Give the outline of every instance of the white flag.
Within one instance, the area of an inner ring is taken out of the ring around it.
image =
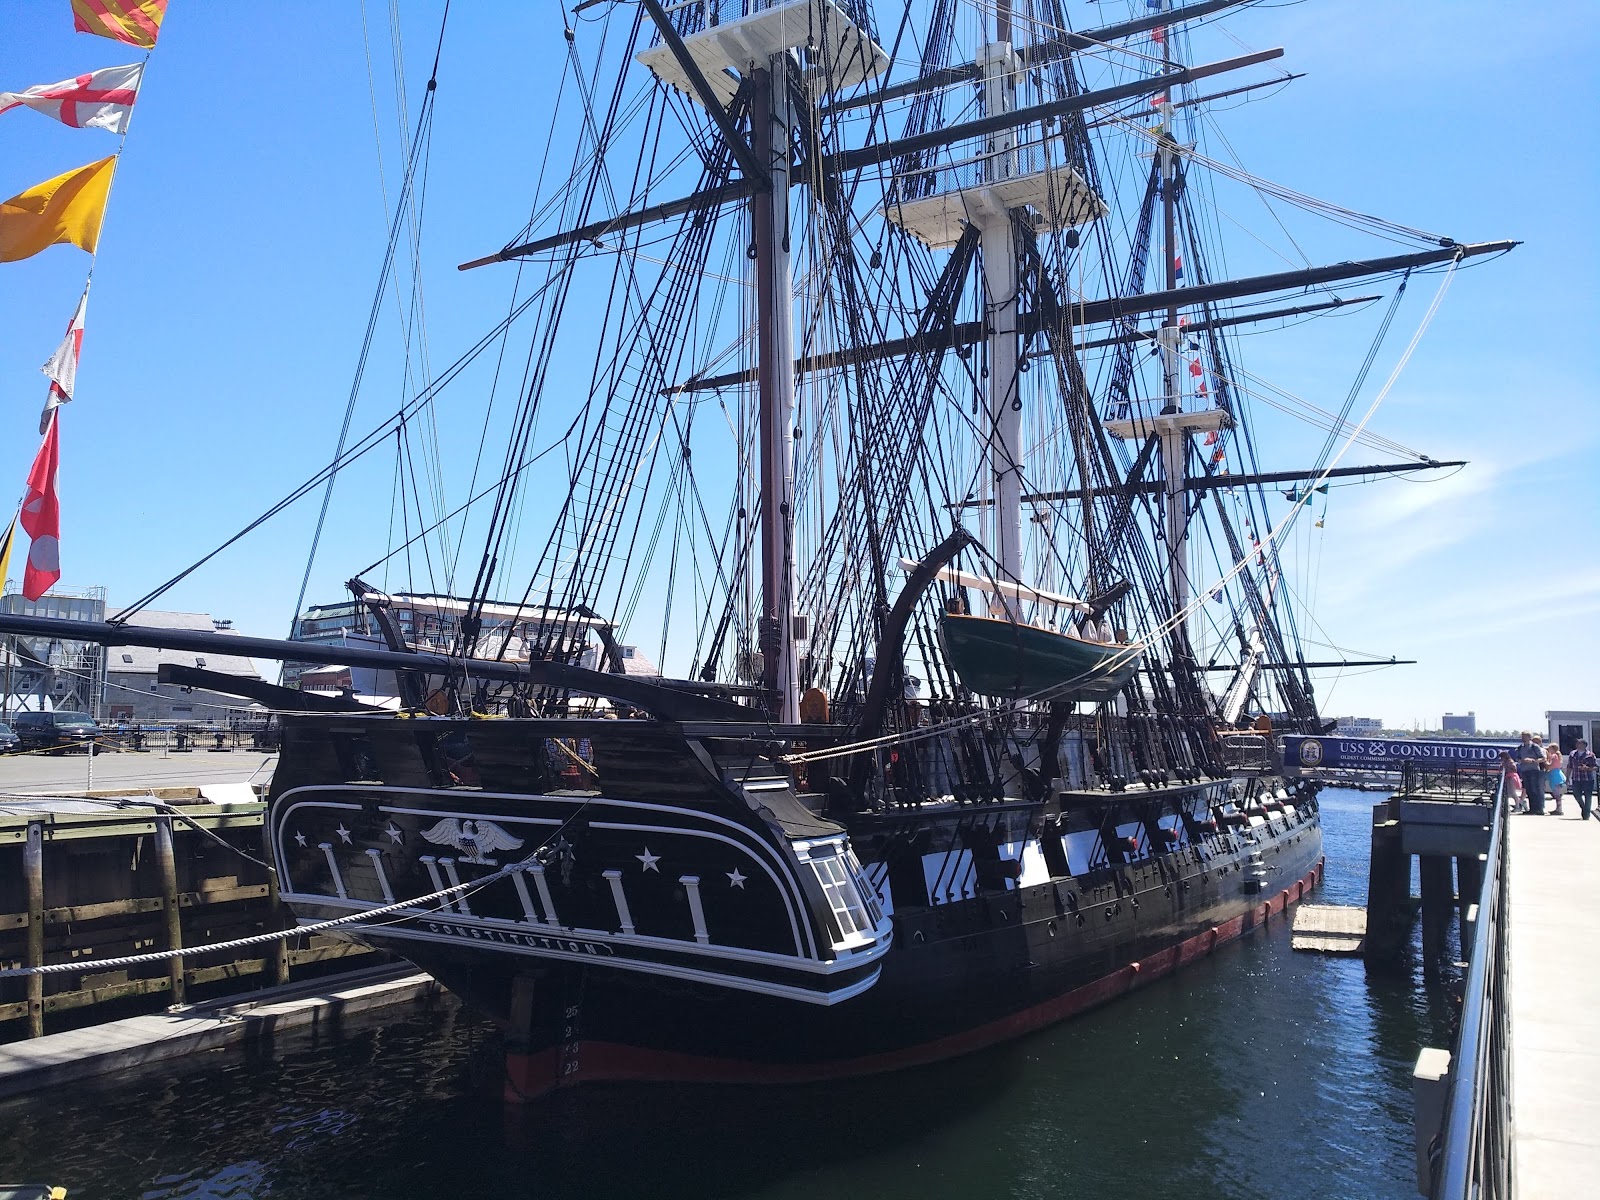
[[[46,431],[52,413],[56,408],[72,399],[84,331],[88,290],[87,285],[66,334],[60,345],[41,369],[51,381],[40,423],[41,435]]]
[[[125,132],[142,76],[143,63],[105,68],[58,83],[33,87],[21,92],[0,92],[0,113],[19,106],[27,106],[76,128],[97,127],[119,134]]]

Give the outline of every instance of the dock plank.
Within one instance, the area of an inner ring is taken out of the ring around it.
[[[1565,817],[1521,815],[1509,817],[1509,981],[1511,1016],[1511,1090],[1514,1119],[1512,1146],[1515,1191],[1523,1196],[1576,1196],[1589,1193],[1600,1167],[1600,1097],[1594,1086],[1600,1075],[1600,965],[1593,953],[1600,920],[1591,901],[1600,887],[1600,822],[1582,822],[1570,804]]]

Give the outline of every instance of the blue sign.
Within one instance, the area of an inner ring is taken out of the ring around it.
[[[1502,751],[1515,751],[1516,744],[1458,740],[1430,741],[1398,738],[1392,739],[1349,737],[1336,735],[1318,736],[1287,735],[1284,739],[1284,763],[1288,769],[1315,769],[1319,768],[1398,771],[1408,761],[1431,767],[1467,767],[1492,768],[1498,764]]]

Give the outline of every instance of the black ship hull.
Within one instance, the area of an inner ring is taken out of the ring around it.
[[[1322,837],[1314,796],[1257,779],[1260,804],[1244,802],[1235,779],[962,803],[930,799],[844,815],[837,824],[803,806],[771,765],[753,773],[747,752],[735,787],[717,786],[718,742],[697,758],[681,733],[623,728],[631,723],[492,722],[469,727],[473,743],[471,784],[426,787],[418,739],[459,737],[460,724],[305,718],[291,722],[271,818],[285,896],[304,923],[399,903],[402,909],[361,927],[357,937],[410,958],[508,1031],[507,1096],[528,1099],[560,1086],[600,1080],[804,1081],[880,1072],[970,1052],[1057,1022],[1168,974],[1270,920],[1319,881]],[[575,754],[595,788],[551,787]],[[403,903],[458,884],[464,889],[441,902]],[[552,732],[594,734],[553,745]]]
[[[874,988],[838,1006],[817,1009],[705,987],[683,986],[582,966],[565,966],[536,981],[530,992],[514,992],[517,967],[437,949],[391,943],[477,1008],[517,1031],[507,1061],[506,1099],[521,1102],[579,1082],[791,1083],[820,1081],[891,1071],[967,1054],[1056,1024],[1169,975],[1282,914],[1321,881],[1320,829],[1314,816],[1285,839],[1270,893],[1240,897],[1237,873],[1223,856],[1208,863],[1211,873],[1228,870],[1231,880],[1200,905],[1173,905],[1157,881],[1118,901],[1113,890],[1094,900],[1080,927],[1073,912],[1058,913],[1052,884],[999,900],[966,902],[950,922],[984,927],[892,951]],[[1192,891],[1206,878],[1205,870],[1186,876]],[[531,1007],[519,1014],[514,1000]]]

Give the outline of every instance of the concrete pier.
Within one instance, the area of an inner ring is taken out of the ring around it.
[[[1509,922],[1513,1176],[1516,1194],[1527,1197],[1592,1195],[1600,1168],[1600,960],[1594,951],[1600,936],[1600,821],[1582,822],[1569,799],[1564,817],[1519,815],[1509,816]]]

